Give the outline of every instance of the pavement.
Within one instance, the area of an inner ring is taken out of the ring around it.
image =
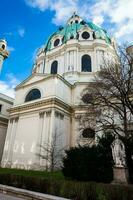
[[[1,185],[0,183],[0,200],[27,200],[25,199],[32,200],[71,200],[69,199],[64,198],[51,195],[47,194],[43,194],[38,192],[35,192],[23,189],[13,187],[5,185]]]
[[[21,198],[19,198],[5,194],[0,193],[0,200],[25,200]]]

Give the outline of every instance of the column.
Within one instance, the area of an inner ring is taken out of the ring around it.
[[[8,125],[7,133],[5,141],[4,152],[3,153],[2,162],[1,163],[4,168],[6,163],[7,163],[9,151],[9,147],[11,139],[11,134],[13,123],[13,119],[10,119]]]
[[[74,51],[71,51],[70,54],[70,61],[71,71],[74,71]]]
[[[54,131],[55,133],[54,126],[54,121],[55,111],[56,110],[52,109],[50,123],[50,128],[49,141],[51,142],[53,137]]]
[[[38,155],[41,155],[41,147],[42,149],[41,145],[43,145],[42,142],[42,136],[43,130],[44,120],[44,116],[45,112],[40,112],[39,115],[39,131],[37,145],[37,154],[38,154],[37,158],[37,162],[40,167],[41,158],[42,157]]]
[[[11,164],[12,166],[12,158],[13,152],[14,138],[16,130],[16,124],[18,121],[18,119],[14,118],[12,120],[11,118],[12,124],[12,128],[10,134],[9,148],[8,149],[7,160],[10,166]]]
[[[4,59],[2,55],[0,55],[0,73],[1,73],[3,62]]]
[[[76,54],[77,52],[76,61],[76,70],[79,72],[82,70],[80,69],[81,67],[81,64],[79,64],[80,55],[77,47],[77,51]],[[79,66],[80,66],[80,67],[79,67]]]
[[[75,49],[74,54],[74,71],[77,71],[77,53]]]
[[[46,143],[48,146],[49,149],[52,141],[53,128],[54,116],[54,110],[50,111],[52,110],[50,110],[46,112],[46,116],[48,120],[46,126],[46,128],[45,128],[47,131],[47,138],[44,139],[46,139]],[[47,158],[45,165],[46,165],[46,168],[47,170],[50,164],[48,159]],[[49,154],[47,150],[47,155],[45,156],[49,157]]]
[[[13,158],[14,146],[15,141],[16,137],[17,130],[18,122],[19,118],[17,116],[14,120],[14,128],[12,136],[11,144],[10,149],[10,158],[11,162],[13,162]]]
[[[66,67],[66,73],[68,71],[69,63],[69,52],[65,53],[67,54],[67,58]]]

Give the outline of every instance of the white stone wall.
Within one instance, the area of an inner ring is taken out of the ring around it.
[[[26,83],[24,87],[19,88],[16,92],[16,98],[15,96],[14,106],[23,105],[21,104],[26,104],[25,101],[26,96],[30,91],[31,90],[35,88],[39,89],[41,93],[41,99],[35,100],[37,101],[44,100],[49,98],[53,98],[56,97],[60,99],[66,103],[69,104],[71,104],[71,86],[69,84],[65,84],[61,79],[55,76],[49,78],[45,78],[41,81],[36,82],[36,80],[31,86],[31,79],[29,84],[29,82]],[[27,104],[29,103],[28,101]]]
[[[2,166],[10,167],[15,168],[23,168],[27,169],[43,167],[47,165],[48,166],[49,165],[48,161],[42,159],[41,157],[37,156],[37,154],[42,152],[42,147],[41,149],[40,145],[44,146],[43,145],[47,146],[47,144],[51,144],[52,142],[53,135],[57,133],[60,137],[57,137],[57,142],[59,149],[70,146],[70,118],[64,113],[54,109],[47,109],[41,112],[23,114],[18,118],[14,118],[10,119],[10,124],[9,122],[4,152],[2,162]]]

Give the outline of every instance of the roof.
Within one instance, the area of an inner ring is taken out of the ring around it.
[[[0,99],[3,99],[1,100],[6,101],[10,103],[11,104],[13,104],[14,100],[14,99],[4,94],[0,93]]]
[[[60,36],[62,36],[62,44],[64,44],[69,40],[70,40],[71,35],[74,39],[78,39],[78,33],[81,29],[89,27],[93,32],[93,34],[94,38],[99,39],[105,40],[106,42],[106,43],[110,44],[111,42],[111,40],[109,36],[106,31],[101,27],[97,25],[92,22],[86,22],[79,17],[79,16],[74,13],[68,21],[67,24],[63,27],[59,27],[59,29],[49,37],[47,43],[46,41],[45,51],[47,51],[51,50],[52,41],[53,37]],[[80,19],[77,24],[77,20],[74,21],[73,19],[77,19],[75,18]],[[73,21],[73,23],[69,23],[72,19]]]

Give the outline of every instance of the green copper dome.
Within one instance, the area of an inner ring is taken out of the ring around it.
[[[77,39],[77,41],[79,36],[78,32],[83,29],[88,27],[89,28],[93,31],[93,38],[96,39],[101,39],[106,41],[106,43],[110,44],[111,42],[111,40],[107,33],[104,29],[97,25],[91,22],[86,22],[79,17],[78,15],[74,14],[68,21],[68,22],[65,27],[59,27],[59,29],[54,33],[50,36],[47,42],[45,47],[45,51],[48,51],[52,49],[52,44],[53,38],[58,38],[58,36],[62,38],[61,44],[65,44],[68,40],[73,39]],[[80,20],[76,20],[76,18],[78,19]],[[73,20],[73,21],[70,20],[74,19]]]

